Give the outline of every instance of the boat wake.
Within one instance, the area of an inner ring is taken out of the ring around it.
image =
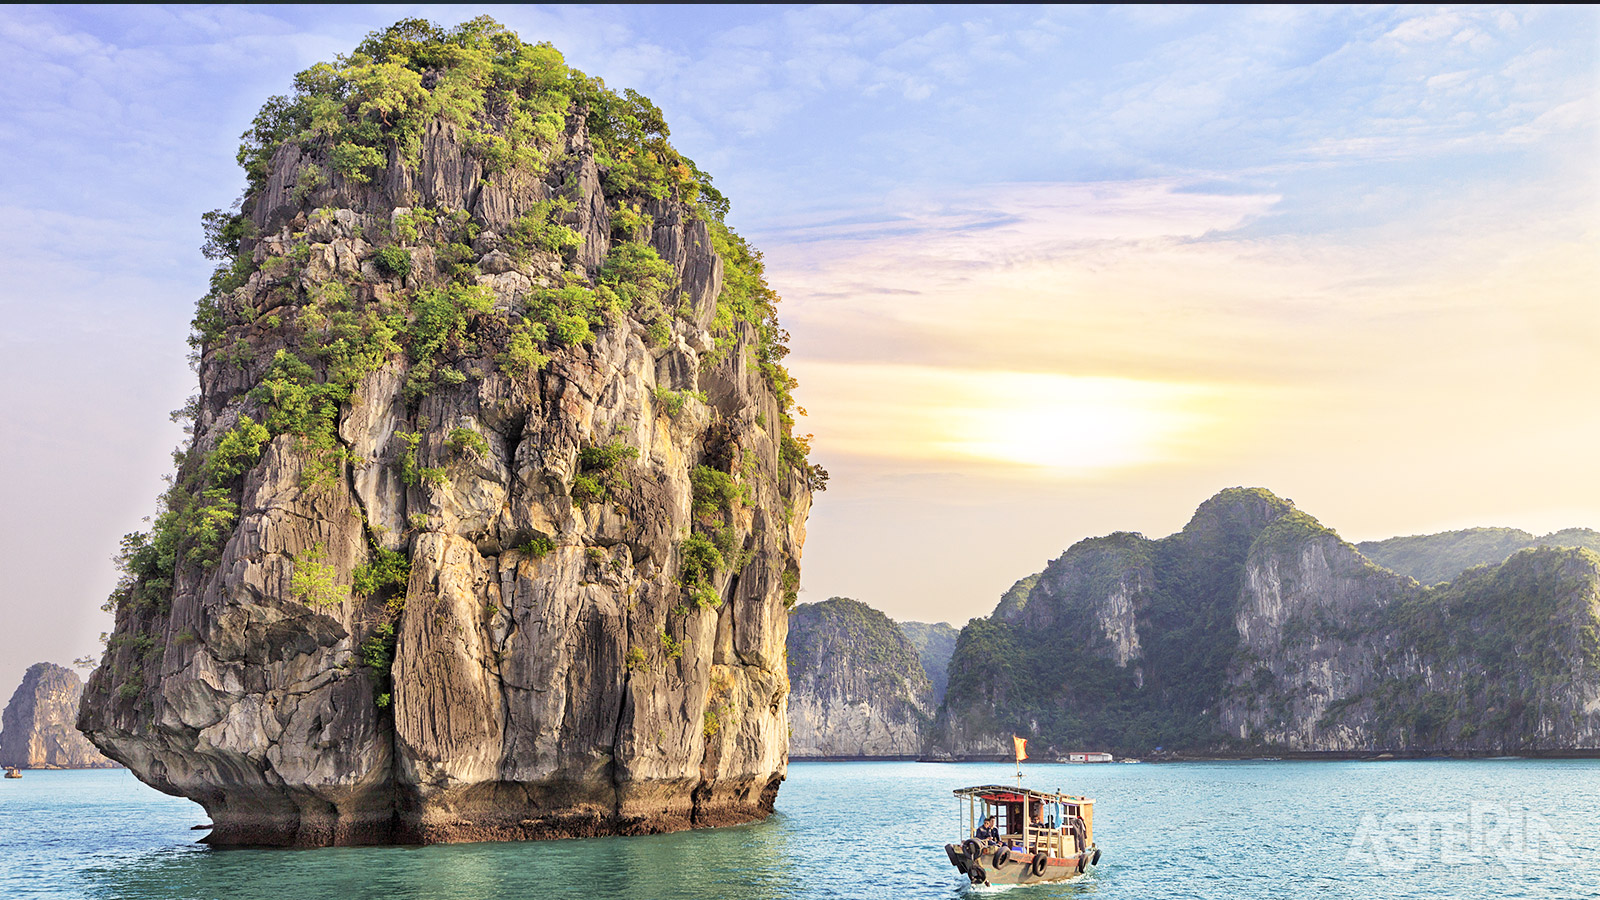
[[[1061,880],[1022,884],[1003,884],[987,883],[979,885],[970,883],[966,878],[951,882],[956,895],[977,897],[990,896],[1000,896],[1013,891],[1022,891],[1024,896],[1043,895],[1045,889],[1050,889],[1050,896],[1060,896],[1060,888],[1078,886],[1088,888],[1091,873],[1082,873]]]

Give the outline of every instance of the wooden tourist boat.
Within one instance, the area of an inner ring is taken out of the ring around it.
[[[1081,876],[1100,861],[1101,852],[1093,838],[1093,799],[1002,785],[986,785],[955,789],[965,838],[958,844],[946,844],[948,860],[974,884],[1023,884],[1060,881]],[[979,837],[979,828],[990,815],[996,817],[996,835]]]
[[[12,779],[17,779],[23,777],[21,771],[16,767],[8,767],[3,778]]]

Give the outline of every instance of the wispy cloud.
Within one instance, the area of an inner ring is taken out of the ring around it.
[[[1007,186],[920,204],[878,221],[831,226],[806,222],[770,256],[775,279],[789,294],[787,317],[798,349],[793,360],[824,456],[899,459],[908,470],[973,473],[987,461],[998,478],[1022,464],[1078,473],[1097,468],[1163,465],[1193,471],[1256,452],[1263,435],[1294,422],[1280,454],[1351,452],[1368,438],[1352,422],[1383,421],[1410,446],[1442,447],[1477,431],[1473,416],[1483,403],[1541,386],[1542,404],[1580,404],[1600,341],[1600,316],[1587,289],[1600,281],[1600,263],[1581,207],[1530,225],[1538,200],[1471,191],[1426,211],[1438,217],[1429,227],[1391,223],[1315,239],[1302,235],[1248,236],[1241,232],[1281,202],[1277,195],[1204,193],[1168,179],[1121,183]],[[871,416],[869,398],[894,398],[891,412]],[[988,397],[989,419],[971,415],[979,397]]]

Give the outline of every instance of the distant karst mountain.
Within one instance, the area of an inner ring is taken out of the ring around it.
[[[934,704],[942,703],[946,691],[948,662],[954,651],[959,631],[947,623],[900,622],[897,626],[914,647],[925,672],[932,685]]]
[[[1362,542],[1354,545],[1368,558],[1386,568],[1415,578],[1425,586],[1452,579],[1469,568],[1480,565],[1498,565],[1518,551],[1539,547],[1583,547],[1600,552],[1600,532],[1585,528],[1571,528],[1537,537],[1526,531],[1508,528],[1475,528],[1434,534],[1397,537],[1379,541]]]
[[[1205,753],[1280,751],[1501,753],[1594,751],[1600,743],[1600,555],[1582,547],[1532,546],[1560,542],[1517,533],[1508,541],[1446,540],[1434,544],[1454,549],[1426,561],[1429,537],[1378,543],[1378,556],[1426,575],[1493,560],[1433,588],[1378,564],[1314,519],[1265,489],[1224,490],[1200,506],[1182,532],[1157,540],[1126,532],[1085,540],[1007,592],[990,617],[975,619],[962,629],[949,668],[948,694],[932,729],[931,751],[976,756],[996,754],[1012,733],[1035,738],[1041,751],[1088,747],[1143,753],[1158,749]]]
[[[0,766],[24,768],[110,768],[118,765],[100,753],[75,727],[83,684],[72,670],[45,661],[29,667],[0,718]]]
[[[791,728],[790,753],[793,758],[900,757],[919,755],[936,704],[932,685],[913,642],[884,614],[856,600],[840,597],[796,607],[789,620],[788,661],[791,690],[788,707]]]

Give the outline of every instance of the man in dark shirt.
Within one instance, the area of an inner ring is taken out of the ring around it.
[[[997,842],[999,839],[999,833],[995,823],[996,817],[991,815],[984,819],[975,833],[974,837],[981,842]]]

